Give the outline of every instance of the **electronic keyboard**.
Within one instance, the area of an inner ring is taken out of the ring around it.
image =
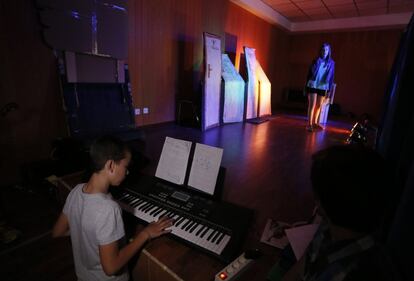
[[[165,216],[173,219],[173,224],[170,235],[187,244],[210,254],[226,262],[231,260],[240,253],[240,248],[246,234],[253,215],[253,211],[249,209],[225,202],[213,200],[208,197],[201,194],[195,194],[190,190],[156,178],[147,176],[141,176],[133,183],[127,182],[120,187],[111,188],[111,192],[114,198],[120,205],[123,209],[145,223],[156,221],[160,218]]]

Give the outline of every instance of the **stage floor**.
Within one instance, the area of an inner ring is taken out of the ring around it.
[[[139,128],[141,140],[137,141],[131,140],[131,145],[144,154],[149,161],[142,172],[154,176],[163,144],[166,136],[192,141],[223,148],[224,152],[221,166],[226,169],[222,199],[255,210],[255,216],[243,249],[260,248],[269,257],[258,270],[263,275],[279,253],[276,249],[259,242],[262,233],[268,218],[289,222],[305,220],[311,216],[314,205],[309,178],[312,153],[331,145],[344,143],[352,126],[352,122],[340,121],[329,121],[324,131],[310,132],[306,131],[306,120],[304,116],[283,114],[270,117],[268,121],[260,124],[240,123],[228,124],[202,132],[198,129],[183,127],[170,123]],[[17,190],[13,189],[3,189],[1,202],[9,224],[22,231],[21,239],[11,244],[0,248],[0,271],[5,280],[74,280],[75,276],[69,240],[52,240],[48,234],[58,213],[58,208],[54,199],[45,195],[28,193],[27,190]],[[176,274],[188,281],[189,271],[180,275],[180,271]],[[213,280],[212,276],[205,280]]]

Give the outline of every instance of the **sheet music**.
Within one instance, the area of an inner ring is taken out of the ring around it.
[[[221,161],[223,152],[223,149],[202,144],[197,143],[195,149],[194,155],[191,168],[188,185],[206,193],[213,195],[216,183]]]
[[[160,158],[157,168],[155,176],[173,183],[182,185],[184,182],[188,161],[191,148],[191,142],[172,138],[170,137],[166,137]]]

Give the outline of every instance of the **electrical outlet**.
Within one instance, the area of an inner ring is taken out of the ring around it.
[[[135,108],[135,115],[140,115],[141,113],[141,112],[140,108]]]
[[[144,107],[143,110],[143,114],[149,114],[149,108],[148,107]]]

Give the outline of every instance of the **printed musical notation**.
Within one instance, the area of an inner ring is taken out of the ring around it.
[[[188,185],[202,191],[212,195],[214,194],[215,187],[219,170],[223,152],[223,149],[202,144],[198,143],[197,142],[195,150],[191,169],[189,179]]]
[[[155,176],[162,179],[169,181],[173,183],[181,185],[184,183],[186,170],[191,148],[191,142],[172,138],[170,137],[166,137],[160,158],[157,168]]]
[[[220,166],[223,153],[223,149],[202,144],[196,143],[194,154],[188,181],[188,185],[196,189],[214,196],[215,187]],[[155,176],[165,180],[179,185],[183,185],[185,181],[186,172],[192,144],[192,142],[166,137],[157,168]]]

